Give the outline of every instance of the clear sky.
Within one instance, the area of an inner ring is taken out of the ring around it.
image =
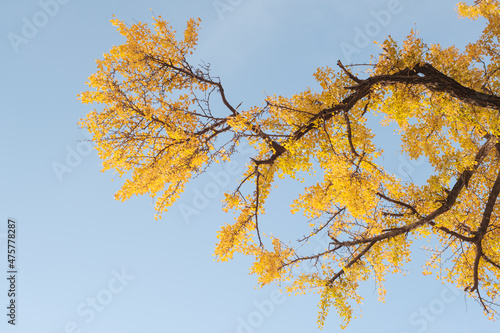
[[[220,75],[230,101],[243,107],[261,104],[266,94],[292,95],[309,87],[317,88],[312,76],[317,66],[334,66],[340,58],[345,64],[369,61],[369,55],[379,53],[372,40],[381,42],[389,34],[399,41],[415,28],[426,42],[461,47],[478,36],[482,23],[457,18],[454,0],[369,0],[349,1],[247,0],[121,1],[46,0],[2,1],[0,13],[1,83],[0,164],[0,305],[0,332],[35,332],[50,333],[73,332],[200,332],[215,333],[316,332],[317,295],[287,297],[279,294],[275,285],[256,290],[256,277],[248,274],[249,259],[239,257],[228,263],[215,263],[212,255],[218,228],[233,218],[220,210],[222,193],[234,186],[248,157],[244,153],[232,168],[213,169],[192,183],[181,198],[160,221],[155,221],[151,198],[135,197],[123,204],[112,197],[120,185],[113,172],[100,173],[100,161],[76,123],[92,108],[80,104],[75,95],[86,89],[85,80],[96,70],[95,61],[122,39],[109,22],[113,14],[130,24],[139,21],[151,22],[152,14],[160,15],[182,32],[189,17],[200,17],[202,21],[199,45],[196,57],[212,64],[213,74]],[[463,292],[449,289],[431,277],[424,278],[420,272],[422,255],[416,255],[405,276],[390,276],[387,281],[388,295],[385,303],[379,303],[372,281],[363,286],[363,317],[352,321],[346,332],[483,332],[498,332],[499,324],[487,320],[476,303],[464,300]],[[16,327],[7,324],[7,219],[14,218],[17,225]],[[397,158],[396,140],[390,128],[377,131],[377,139],[393,148],[384,163],[389,170],[420,181],[428,175],[426,168]],[[271,226],[293,232],[298,220],[282,219],[271,209],[266,219]],[[333,308],[323,332],[338,332],[340,322]],[[180,210],[181,205],[195,207],[200,214],[187,217]],[[286,196],[276,196],[270,206],[288,205]],[[222,173],[229,175],[230,183],[218,184],[213,178]],[[208,187],[215,193],[211,198],[196,198]],[[361,32],[370,34],[368,42],[361,37]]]

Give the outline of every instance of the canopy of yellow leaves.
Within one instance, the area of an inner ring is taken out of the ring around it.
[[[242,140],[249,142],[257,151],[242,178],[242,184],[233,192],[225,194],[225,208],[240,212],[235,221],[220,228],[215,254],[219,260],[229,260],[236,253],[255,256],[251,272],[257,275],[260,285],[289,281],[285,288],[291,293],[316,292],[321,294],[319,322],[321,327],[332,304],[347,324],[354,315],[353,305],[362,303],[357,291],[360,282],[372,278],[376,279],[381,300],[385,294],[383,283],[386,274],[399,272],[410,259],[412,242],[432,235],[441,243],[433,250],[424,272],[463,289],[480,302],[487,313],[494,314],[493,305],[500,297],[500,214],[496,201],[500,164],[499,116],[500,106],[500,6],[497,0],[486,0],[474,5],[458,4],[459,15],[472,19],[485,18],[486,26],[481,37],[461,51],[456,48],[425,44],[413,31],[400,46],[390,37],[381,45],[383,52],[363,80],[355,76],[339,62],[339,70],[320,67],[314,75],[322,90],[316,93],[310,89],[291,97],[269,96],[263,106],[239,111],[227,101],[220,81],[210,75],[208,66],[195,67],[187,60],[196,45],[199,20],[189,20],[182,40],[178,41],[174,30],[160,17],[154,19],[154,32],[141,23],[128,26],[117,20],[111,21],[126,39],[125,43],[114,47],[97,62],[98,71],[89,78],[90,90],[79,95],[82,103],[101,103],[104,109],[91,112],[80,124],[92,133],[105,170],[111,169],[128,178],[115,198],[125,200],[133,195],[148,194],[155,197],[158,216],[175,201],[191,177],[204,171],[211,163],[228,161]],[[261,235],[259,221],[272,188],[284,178],[300,180],[304,173],[319,181],[305,189],[291,205],[291,213],[302,212],[312,229],[302,242],[326,236],[330,244],[323,252],[303,255],[299,244],[286,244],[277,237]],[[368,114],[380,114],[383,123],[395,122],[399,126],[403,151],[410,159],[425,158],[435,170],[423,186],[401,181],[378,164],[383,149],[376,146],[367,119]],[[208,95],[212,92],[219,95],[227,110],[221,114],[212,112]],[[316,270],[303,272],[299,266],[306,261],[314,261]],[[225,143],[215,139],[223,133],[230,135]],[[252,184],[251,192],[244,194],[243,184]]]

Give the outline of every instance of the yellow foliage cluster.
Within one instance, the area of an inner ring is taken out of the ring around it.
[[[97,62],[98,71],[89,78],[90,90],[79,95],[82,103],[101,103],[104,109],[90,113],[80,124],[92,133],[105,170],[111,169],[127,177],[116,198],[124,201],[133,195],[148,194],[156,198],[158,216],[175,201],[191,177],[204,171],[211,163],[228,161],[242,139],[257,149],[236,190],[225,194],[225,211],[233,210],[239,213],[233,224],[225,224],[218,233],[215,254],[219,261],[230,260],[236,252],[256,258],[250,272],[258,276],[259,285],[286,282],[289,293],[317,292],[321,294],[318,322],[322,327],[330,306],[334,306],[344,321],[344,328],[355,315],[353,306],[363,301],[357,290],[361,282],[374,277],[382,301],[386,292],[383,285],[387,273],[399,273],[410,259],[412,243],[421,238],[434,237],[440,242],[433,248],[424,272],[462,288],[479,301],[490,315],[500,296],[500,211],[495,203],[500,158],[500,127],[498,114],[500,110],[500,3],[495,0],[485,0],[474,5],[458,4],[459,15],[472,19],[485,18],[486,26],[481,37],[461,51],[453,46],[427,45],[412,31],[401,46],[390,37],[381,45],[383,51],[366,78],[357,78],[339,61],[339,69],[319,68],[314,75],[321,88],[320,93],[309,89],[290,97],[268,96],[264,106],[240,110],[227,102],[221,82],[211,77],[208,67],[195,68],[187,60],[196,45],[199,20],[189,20],[182,40],[178,41],[174,30],[160,17],[154,19],[154,32],[140,22],[129,27],[117,20],[111,21],[126,39],[125,43],[114,47]],[[307,243],[316,238],[327,237],[330,245],[321,252],[303,255],[300,244],[286,244],[276,236],[267,236],[259,231],[265,224],[265,205],[274,188],[285,178],[303,181],[304,176],[314,181],[291,204],[290,213],[303,213],[311,230],[300,242]],[[384,151],[375,145],[368,118],[369,114],[382,116],[382,124],[397,123],[402,143],[401,151],[412,159],[425,158],[435,170],[424,185],[405,182],[385,170],[379,163]],[[227,110],[226,114],[214,114],[210,108],[207,92],[218,93]],[[313,262],[316,269],[303,272],[300,266],[305,262]],[[215,139],[223,133],[231,137],[224,143]],[[478,291],[485,291],[489,304]]]

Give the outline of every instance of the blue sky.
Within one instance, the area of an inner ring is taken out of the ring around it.
[[[152,13],[160,15],[182,32],[189,17],[201,17],[202,23],[196,57],[212,64],[213,73],[220,76],[230,101],[243,107],[261,104],[267,94],[291,95],[309,87],[317,88],[312,75],[319,66],[334,66],[339,59],[346,63],[366,62],[379,50],[371,41],[382,41],[389,34],[399,41],[415,28],[426,42],[461,47],[478,36],[482,23],[457,18],[454,1],[366,0],[354,1],[238,0],[130,1],[32,0],[11,2],[2,1],[0,15],[2,118],[0,125],[2,163],[0,167],[0,251],[2,276],[7,275],[6,248],[7,218],[15,218],[17,225],[18,296],[16,326],[7,324],[7,279],[0,281],[1,332],[123,332],[207,332],[211,333],[296,332],[315,332],[318,295],[288,297],[280,295],[275,285],[256,290],[256,277],[248,274],[250,259],[239,257],[229,263],[215,263],[212,255],[218,228],[233,218],[220,210],[222,193],[232,188],[249,156],[244,154],[231,165],[213,169],[190,184],[182,197],[160,221],[155,221],[151,199],[139,196],[121,204],[112,198],[120,183],[112,172],[101,173],[98,156],[85,141],[87,136],[76,124],[91,108],[78,102],[76,95],[86,89],[85,81],[95,70],[95,60],[122,40],[109,21],[114,16],[129,23],[137,21],[151,22]],[[390,276],[387,281],[388,295],[385,303],[378,303],[373,283],[364,284],[363,318],[352,321],[346,332],[496,332],[499,324],[487,320],[476,303],[464,300],[463,292],[449,289],[431,277],[425,279],[420,272],[423,257],[418,254],[408,268],[407,276]],[[377,130],[377,141],[390,147],[384,166],[403,177],[408,173],[418,182],[429,174],[424,165],[398,159],[396,141],[391,128]],[[269,208],[269,226],[293,231],[300,230],[299,220],[283,220]],[[338,332],[340,321],[332,309],[323,332]],[[289,204],[284,195],[274,197],[271,208]],[[196,208],[199,214],[186,217],[181,210],[182,205]],[[359,31],[370,31],[369,44],[358,36]],[[211,197],[199,198],[204,191],[212,191]],[[228,181],[218,182],[222,174]]]

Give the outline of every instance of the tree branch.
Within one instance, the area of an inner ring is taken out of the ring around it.
[[[376,85],[383,84],[394,84],[423,85],[430,91],[446,93],[455,98],[465,103],[477,106],[496,109],[500,111],[500,97],[492,94],[486,94],[469,88],[462,85],[452,78],[442,73],[429,64],[426,63],[417,65],[412,68],[407,68],[393,74],[381,75],[371,77],[360,81],[357,85],[347,88],[353,90],[353,93],[346,97],[338,104],[322,110],[318,113],[310,118],[303,126],[293,133],[287,141],[295,141],[301,138],[316,127],[316,121],[321,120],[326,121],[343,111],[346,112],[352,109],[356,103],[369,95],[371,91]],[[271,164],[287,150],[284,147],[282,150],[278,150],[268,159],[259,163]],[[422,74],[425,76],[418,76]]]
[[[374,244],[375,245],[377,241],[371,241],[361,252],[352,259],[351,259],[347,265],[346,265],[338,272],[331,278],[327,281],[327,286],[331,286],[335,280],[345,273],[345,269],[349,268],[362,258],[371,248]]]

